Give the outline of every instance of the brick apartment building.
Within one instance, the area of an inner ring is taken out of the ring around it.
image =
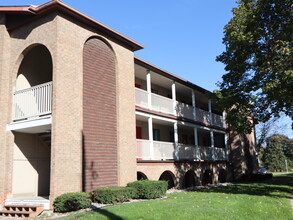
[[[187,187],[204,184],[222,182],[240,178],[242,174],[255,171],[257,167],[254,148],[255,134],[239,135],[229,130],[225,123],[225,115],[211,103],[208,97],[209,91],[178,77],[134,56],[134,52],[145,47],[58,0],[54,0],[39,6],[0,6],[0,189],[0,204],[25,201],[44,203],[48,209],[56,196],[67,192],[90,191],[98,187],[115,186],[122,186],[134,180],[144,178],[156,180],[160,179],[169,180],[169,187]]]

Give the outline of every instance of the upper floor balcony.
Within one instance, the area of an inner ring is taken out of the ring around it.
[[[12,121],[7,126],[7,130],[10,130],[27,133],[37,133],[50,132],[51,130],[52,119],[51,115],[52,107],[52,75],[53,71],[52,58],[50,52],[45,46],[38,44],[34,44],[25,49],[22,53],[22,60],[18,69],[17,76],[14,87],[15,91],[12,98],[13,103],[12,108]]]
[[[163,113],[174,115],[180,117],[182,117],[197,121],[210,125],[214,125],[220,127],[225,128],[225,121],[223,116],[212,112],[212,110],[205,110],[201,108],[182,102],[160,95],[154,93],[150,93],[147,91],[140,88],[135,88],[136,100],[136,105],[145,108]]]
[[[195,89],[185,85],[183,81],[178,82],[172,79],[172,75],[169,76],[152,71],[149,70],[143,66],[136,64],[135,67],[135,83],[136,105],[151,110],[180,117],[185,118],[203,123],[207,125],[213,125],[218,127],[225,128],[226,126],[223,112],[216,108],[218,107],[212,105],[211,101],[206,93],[207,91],[201,88]]]
[[[33,118],[40,117],[46,115],[51,114],[52,106],[52,82],[48,82],[39,85],[24,89],[14,92],[13,97],[13,121],[15,121]]]

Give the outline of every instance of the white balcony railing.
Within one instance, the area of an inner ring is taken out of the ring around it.
[[[137,88],[135,88],[136,101],[136,105],[147,108],[148,106],[148,92],[144,90]]]
[[[176,108],[177,116],[182,117],[188,118],[190,119],[194,119],[194,107],[190,105],[184,103],[178,102],[176,104]]]
[[[149,140],[137,139],[137,159],[140,160],[150,160],[151,158],[150,144],[151,142]]]
[[[226,152],[225,148],[217,148],[213,149],[215,150],[215,160],[226,160],[226,153],[224,152]]]
[[[216,114],[213,113],[212,116],[213,121],[213,125],[219,126],[220,127],[225,128],[225,125],[223,116]]]
[[[17,120],[39,116],[49,114],[51,113],[52,105],[52,82],[48,82],[48,83],[41,84],[33,87],[21,90],[14,92],[13,98],[14,102],[14,107],[13,120]]]
[[[168,142],[157,141],[153,141],[153,148],[151,148],[151,142],[148,140],[137,139],[137,159],[140,160],[159,160],[174,159],[175,146],[174,143]]]
[[[152,105],[152,109],[156,111],[162,112],[163,113],[172,114],[174,113],[173,106],[173,100],[156,94],[151,93]]]
[[[192,161],[197,159],[196,152],[196,146],[194,145],[188,145],[179,143],[178,146],[179,150],[178,154],[179,160],[192,160]]]
[[[174,159],[175,151],[175,147],[174,143],[170,142],[154,141],[153,144],[154,149],[153,152],[153,157],[155,160],[159,160]]]
[[[173,101],[172,99],[159,95],[152,93],[151,96],[152,101],[150,106],[152,110],[173,115],[174,114]],[[210,116],[210,112],[204,110],[199,108],[196,108],[196,120],[203,123],[210,125],[214,125],[220,127],[225,128],[225,122],[223,116],[216,114],[212,113],[212,122]],[[194,120],[194,107],[190,105],[176,101],[176,116],[182,117]],[[142,89],[136,88],[135,87],[136,94],[135,92],[136,98],[136,105],[146,108],[149,108],[148,103],[148,92]]]
[[[212,147],[206,146],[199,146],[199,158],[200,160],[204,160],[208,161],[213,160],[212,149]]]
[[[210,124],[211,120],[210,122],[210,113],[207,111],[197,108],[196,111],[197,121],[198,121],[202,122],[206,124]]]
[[[151,141],[147,140],[137,139],[137,160],[175,160],[175,144],[170,142],[153,141],[153,148],[151,148]],[[198,160],[213,161],[213,151],[214,153],[214,160],[221,160],[226,161],[226,152],[225,148],[213,148],[209,146],[199,146],[197,151],[195,145],[189,145],[178,143],[178,160],[187,160],[194,161]]]

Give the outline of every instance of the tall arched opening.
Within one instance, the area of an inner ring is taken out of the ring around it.
[[[183,184],[183,188],[188,188],[196,186],[196,176],[193,170],[189,170],[189,172],[188,170],[184,176]]]
[[[205,170],[205,171],[203,175],[203,182],[202,180],[203,185],[213,184],[211,183],[213,183],[212,176],[212,171],[209,169]]]
[[[227,180],[227,173],[225,169],[221,169],[219,172],[219,174],[218,179],[219,183],[225,183]]]
[[[14,198],[21,196],[26,196],[33,197],[38,196],[47,197],[50,193],[50,169],[51,147],[51,123],[44,124],[33,127],[31,126],[24,126],[21,130],[14,129],[14,139],[13,170],[12,177],[12,193]],[[24,50],[21,56],[23,57],[18,70],[15,83],[15,91],[13,95],[13,120],[24,123],[36,120],[40,122],[43,118],[47,118],[51,116],[52,96],[52,84],[53,66],[52,57],[49,50],[43,45],[37,44],[31,46]]]

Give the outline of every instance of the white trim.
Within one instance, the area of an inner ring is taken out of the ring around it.
[[[151,91],[151,77],[150,70],[147,70],[146,73],[147,91],[148,95],[148,108],[151,109],[152,109],[152,98],[151,94],[152,96]]]
[[[177,107],[176,96],[176,88],[175,81],[173,81],[171,88],[172,89],[172,93],[173,107],[173,113],[176,117],[177,114],[177,112],[176,105]]]
[[[8,124],[6,130],[9,131],[13,131],[24,130],[28,128],[33,128],[47,125],[51,125],[52,123],[52,119],[51,115],[47,116],[46,116],[38,118],[28,120],[24,120],[15,122]]]
[[[178,138],[178,126],[176,121],[174,124],[174,136],[175,152],[175,159],[178,160],[179,158],[179,153]]]
[[[149,117],[148,120],[148,130],[150,145],[150,158],[153,159],[154,159],[154,154],[153,145],[154,147],[153,140],[153,122],[152,117]]]
[[[138,115],[146,117],[153,117],[151,118],[156,119],[169,122],[171,123],[175,123],[176,122],[181,125],[184,125],[195,128],[199,128],[205,130],[212,131],[224,134],[226,134],[226,132],[224,131],[215,129],[202,126],[193,124],[188,122],[179,121],[172,119],[167,118],[160,116],[153,115],[149,113],[147,113],[136,111],[136,115]]]

